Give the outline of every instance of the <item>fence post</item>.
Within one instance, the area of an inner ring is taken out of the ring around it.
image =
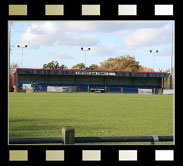
[[[62,130],[62,136],[64,139],[64,144],[74,144],[75,142],[75,129],[69,126],[65,126],[67,127],[63,127]]]

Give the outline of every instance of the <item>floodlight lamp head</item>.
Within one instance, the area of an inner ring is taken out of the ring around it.
[[[88,48],[89,51],[91,48]]]
[[[28,47],[26,44],[25,47]]]
[[[17,45],[17,47],[20,47],[20,45]]]
[[[81,50],[83,50],[83,47],[81,47]]]
[[[156,53],[158,53],[158,50],[156,50]]]

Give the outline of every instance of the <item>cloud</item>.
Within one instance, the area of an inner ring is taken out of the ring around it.
[[[58,51],[52,55],[55,55],[55,57],[63,59],[72,59],[74,58],[68,55],[68,54],[63,51]]]
[[[158,55],[161,56],[172,56],[172,48],[168,47],[170,48],[166,48],[159,50]]]
[[[112,57],[117,55],[116,49],[117,50],[119,50],[119,46],[113,45],[106,45],[100,44],[102,45],[92,47],[90,53],[87,55],[96,56],[110,56]]]
[[[91,31],[102,32],[106,33],[115,32],[121,30],[123,27],[124,29],[124,23],[120,22],[106,21],[80,21],[78,22],[74,21],[72,22],[67,22],[66,25],[69,29],[76,31],[82,31],[93,32]]]
[[[138,46],[152,46],[156,45],[167,44],[169,41],[170,43],[171,35],[170,30],[168,26],[166,24],[165,26],[158,28],[144,28],[138,29],[135,31],[125,39],[124,44],[124,45],[126,48],[130,48]]]
[[[108,37],[118,36],[122,38],[126,37],[124,44],[124,48],[130,48],[138,46],[150,46],[169,43],[170,38],[169,34],[170,30],[168,26],[169,22],[165,21],[77,21],[55,22],[51,22],[47,21],[45,22],[32,22],[30,25],[22,35],[19,43],[24,43],[28,44],[29,48],[38,48],[42,46],[84,46],[93,47],[93,51],[91,51],[91,54],[108,54],[106,55],[112,54],[112,51],[114,51],[113,46],[102,46],[101,48],[97,47],[100,43],[99,42],[103,35],[111,35]]]
[[[71,22],[66,22],[66,26],[70,29],[76,31],[93,31],[109,33],[124,31],[128,30],[128,31],[133,29],[146,28],[158,28],[163,26],[167,24],[167,22],[163,21],[69,21]]]
[[[32,48],[37,48],[43,45],[46,46],[50,46],[69,45],[74,46],[91,45],[89,46],[96,45],[98,41],[98,40],[97,36],[93,34],[85,34],[72,31],[67,29],[64,23],[46,22],[39,24],[34,23],[29,26],[21,37],[20,42],[22,43],[26,43]]]

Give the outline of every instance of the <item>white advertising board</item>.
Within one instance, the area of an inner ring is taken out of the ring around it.
[[[141,94],[152,94],[152,89],[138,89],[138,93]]]
[[[163,89],[163,94],[166,95],[170,95],[174,94],[174,90],[172,89]]]
[[[47,86],[47,92],[62,92],[62,87],[52,86]]]
[[[61,86],[63,87],[55,86],[47,86],[47,92],[76,92],[76,86]]]
[[[22,86],[23,90],[26,90],[26,88],[31,88],[31,84],[23,84]]]

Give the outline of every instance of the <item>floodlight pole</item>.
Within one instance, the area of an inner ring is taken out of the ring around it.
[[[23,46],[17,45],[17,47],[22,49],[21,64],[21,69],[23,66],[23,49],[29,47],[26,45]]]
[[[155,56],[155,53],[159,54],[158,53],[158,50],[157,50],[154,52],[153,50],[150,50],[150,53],[153,53],[153,71],[154,69]]]
[[[174,47],[174,25],[172,22],[172,49],[171,60],[170,64],[171,62],[170,67],[170,89],[174,88],[172,86],[172,75],[173,71],[172,73],[173,68],[172,70],[173,64],[172,66],[173,61]]]
[[[81,47],[81,51],[84,51],[85,53],[85,68],[86,66],[86,52],[91,50],[91,48],[90,47],[86,48]]]
[[[85,52],[85,68],[86,66],[86,50]]]

